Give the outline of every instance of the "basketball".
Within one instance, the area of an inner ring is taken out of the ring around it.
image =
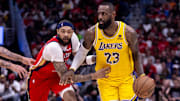
[[[133,89],[136,95],[141,98],[146,98],[150,97],[153,93],[155,88],[155,83],[153,79],[147,76],[141,76],[139,77],[135,80],[133,85]]]

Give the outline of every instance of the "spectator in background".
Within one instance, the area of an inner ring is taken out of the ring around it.
[[[145,74],[149,76],[150,77],[154,78],[154,76],[157,72],[156,68],[152,63],[152,59],[150,58],[148,58],[148,62],[147,65],[144,66],[144,70]]]
[[[0,96],[2,96],[5,91],[7,80],[6,82],[6,78],[5,75],[0,75]]]
[[[0,88],[1,86],[0,93],[0,101],[8,101],[12,100],[13,95],[9,88],[9,86],[8,81],[7,81],[5,76],[3,75],[1,75],[0,78]]]
[[[15,78],[15,74],[12,73],[8,75],[8,78],[9,82],[6,81],[6,78],[1,75],[2,79],[1,83],[5,83],[4,84],[5,87],[2,95],[0,95],[0,101],[19,101],[20,99],[19,90],[20,92],[20,86],[19,82],[15,80],[16,76]]]
[[[16,77],[14,73],[12,73],[8,75],[9,85],[10,92],[13,94],[13,101],[19,101],[20,99],[20,95],[19,95],[21,88],[21,87],[20,83],[16,80],[15,81]]]
[[[155,66],[157,74],[160,75],[161,75],[163,70],[162,65],[159,58],[157,58],[155,63],[153,65]]]
[[[75,91],[76,97],[78,101],[84,101],[82,97],[80,95],[80,90],[78,85],[77,84],[73,84],[73,87]]]
[[[88,86],[86,91],[87,91],[85,96],[84,97],[84,101],[100,101],[100,97],[98,96],[99,94],[96,81],[92,81],[92,82],[93,83]]]

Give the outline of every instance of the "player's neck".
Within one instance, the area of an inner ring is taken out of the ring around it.
[[[105,34],[108,36],[113,36],[116,32],[118,27],[118,23],[114,21],[113,21],[108,28],[107,28],[102,31],[104,31],[104,35]]]

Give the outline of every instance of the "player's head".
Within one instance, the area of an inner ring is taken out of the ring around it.
[[[116,14],[115,9],[113,4],[109,2],[105,2],[101,3],[98,7],[98,14],[99,28],[102,29],[106,29],[112,22],[113,20],[114,22]]]
[[[60,21],[57,25],[56,29],[57,33],[57,37],[58,36],[60,41],[61,41],[63,45],[66,45],[70,43],[71,42],[71,38],[74,31],[74,27],[72,23],[70,21],[66,20],[64,20]]]

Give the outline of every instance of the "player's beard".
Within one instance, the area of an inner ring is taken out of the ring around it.
[[[59,36],[58,38],[59,42],[64,46],[70,44],[71,43],[71,39],[70,38],[68,42],[64,42]]]
[[[109,27],[112,22],[111,18],[110,20],[109,18],[106,22],[103,23],[105,24],[99,24],[98,28],[99,27],[101,29],[105,29]]]

